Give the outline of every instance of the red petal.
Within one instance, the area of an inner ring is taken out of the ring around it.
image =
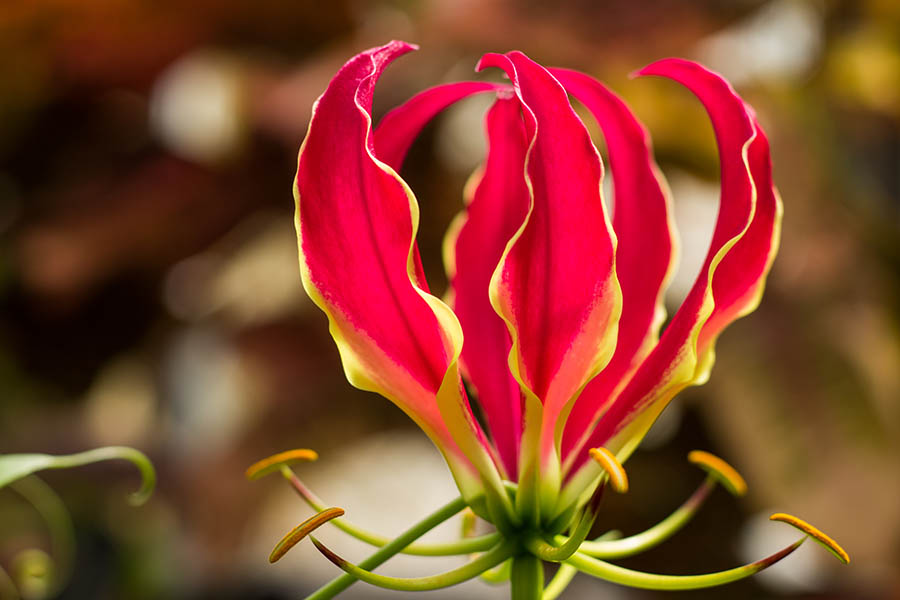
[[[673,226],[667,192],[653,157],[647,132],[621,99],[596,80],[582,73],[563,69],[550,69],[551,73],[559,80],[568,92],[585,105],[598,121],[608,146],[614,185],[613,225],[618,241],[616,252],[616,271],[622,290],[623,303],[615,354],[605,369],[589,382],[576,402],[567,422],[562,448],[564,457],[591,431],[601,412],[622,388],[658,339],[659,328],[664,320],[663,293],[673,265]]]
[[[384,116],[374,131],[375,153],[378,159],[399,170],[411,145],[424,126],[440,112],[456,102],[475,94],[500,90],[509,87],[489,82],[466,81],[440,85],[424,90],[389,112]]]
[[[313,300],[327,314],[349,381],[360,388],[378,392],[395,402],[424,429],[444,452],[457,456],[450,466],[464,463],[437,406],[436,396],[449,369],[455,368],[455,334],[436,300],[417,287],[412,280],[412,248],[418,221],[418,206],[410,190],[394,171],[374,159],[370,113],[374,86],[385,65],[413,48],[406,43],[394,42],[355,56],[338,73],[315,105],[308,132],[300,152],[295,190],[297,205],[296,221],[304,286]]]
[[[623,456],[631,452],[667,402],[685,386],[704,381],[713,362],[712,341],[725,325],[755,307],[777,244],[780,210],[776,195],[771,186],[768,147],[751,111],[723,78],[695,63],[678,59],[667,59],[646,67],[639,74],[669,77],[685,85],[703,102],[711,118],[719,148],[721,168],[721,201],[718,219],[706,261],[696,282],[655,348],[638,370],[626,388],[602,418],[589,444],[611,446]]]
[[[504,55],[486,55],[478,67],[498,66],[508,73],[522,104],[529,145],[527,172],[533,198],[528,216],[506,250],[491,283],[491,299],[496,311],[506,320],[514,342],[510,363],[513,373],[521,383],[544,404],[540,454],[546,459],[555,443],[557,421],[586,382],[608,362],[614,348],[621,297],[614,267],[615,240],[601,200],[600,183],[603,171],[600,158],[584,126],[571,108],[564,89],[550,73],[518,51]]]
[[[374,132],[375,156],[399,172],[409,148],[424,126],[440,112],[454,103],[475,94],[498,90],[507,87],[495,83],[468,81],[441,85],[422,91],[386,114],[379,123]],[[425,291],[429,292],[417,244],[414,248],[414,261],[416,276],[416,283]]]
[[[713,313],[703,326],[698,342],[698,352],[703,353],[709,350],[718,335],[725,327],[736,319],[747,314],[756,308],[761,298],[767,274],[778,248],[782,207],[780,199],[773,183],[770,151],[767,137],[754,116],[757,135],[748,149],[748,166],[752,174],[757,194],[756,207],[752,222],[741,239],[722,260],[717,269],[713,285],[713,293],[716,303]]]
[[[490,303],[489,288],[491,278],[508,242],[524,221],[530,201],[524,173],[527,144],[519,102],[514,98],[497,100],[486,116],[489,150],[483,173],[465,212],[460,215],[446,241],[448,272],[453,291],[453,308],[461,323],[465,337],[461,358],[465,374],[475,388],[495,445],[508,473],[515,474],[522,425],[521,394],[518,384],[509,372],[508,363],[511,341],[505,322],[496,313]]]

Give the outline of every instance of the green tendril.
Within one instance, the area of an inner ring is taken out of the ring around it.
[[[17,493],[34,508],[45,524],[49,533],[53,568],[53,576],[48,589],[48,595],[55,595],[62,587],[71,575],[76,547],[74,528],[70,515],[61,498],[45,483],[34,474],[10,484],[9,488]]]
[[[317,549],[332,562],[347,573],[360,580],[375,586],[398,591],[428,591],[452,586],[476,577],[506,560],[513,554],[516,545],[511,542],[504,542],[461,567],[436,575],[414,578],[399,578],[376,574],[366,569],[349,562],[335,554],[314,537],[310,536]]]
[[[156,475],[152,463],[143,453],[132,448],[117,446],[108,446],[74,454],[57,456],[45,454],[16,454],[0,455],[0,488],[26,476],[41,470],[71,468],[108,460],[121,459],[131,461],[138,469],[142,478],[141,488],[130,496],[129,501],[132,505],[138,506],[146,502],[155,487]]]

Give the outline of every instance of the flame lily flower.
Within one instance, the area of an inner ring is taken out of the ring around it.
[[[756,308],[778,244],[781,203],[772,182],[768,141],[753,112],[722,77],[693,62],[671,58],[648,65],[636,74],[670,78],[688,88],[706,108],[714,128],[721,162],[721,201],[711,246],[693,287],[664,330],[663,294],[677,254],[669,198],[644,129],[622,101],[595,79],[572,70],[544,68],[520,52],[485,55],[477,67],[502,69],[510,83],[464,82],[441,85],[422,92],[371,125],[372,90],[386,65],[415,47],[396,41],[354,56],[337,74],[316,104],[300,153],[294,189],[302,282],[311,299],[325,312],[349,382],[392,400],[420,426],[446,458],[462,496],[398,538],[390,541],[345,521],[341,509],[329,508],[299,481],[287,462],[315,458],[309,451],[287,452],[250,467],[251,478],[278,469],[319,513],[289,534],[277,547],[277,556],[326,521],[382,549],[359,565],[353,565],[314,540],[320,550],[347,573],[310,597],[329,598],[357,579],[392,589],[425,591],[479,576],[494,580],[511,577],[513,598],[556,598],[577,570],[623,584],[655,589],[687,589],[717,585],[753,574],[792,552],[805,538],[763,560],[721,573],[687,576],[643,574],[599,560],[630,555],[665,540],[690,518],[717,481],[739,495],[746,485],[730,465],[703,452],[689,458],[710,473],[695,495],[659,525],[630,538],[586,541],[605,485],[624,493],[628,484],[622,465],[666,405],[684,387],[704,382],[712,368],[715,340],[727,324]],[[447,302],[429,293],[415,241],[419,215],[415,195],[397,173],[415,136],[440,110],[470,95],[488,93],[496,97],[486,116],[488,156],[466,190],[466,206],[445,237],[445,258],[451,290]],[[465,567],[431,577],[399,580],[370,571],[399,550],[417,554],[478,554]],[[413,543],[422,533],[465,507],[495,526],[497,532],[444,545]],[[615,188],[611,217],[600,198],[604,166],[584,124],[571,107],[569,95],[580,101],[595,118],[607,142]],[[778,519],[792,524],[845,559],[846,555],[831,539],[797,518],[779,514]],[[543,590],[541,561],[562,563],[553,581]],[[477,422],[462,379],[475,391],[486,426]]]

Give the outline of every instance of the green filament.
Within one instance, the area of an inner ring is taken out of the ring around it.
[[[604,580],[634,588],[658,590],[692,590],[718,586],[748,577],[772,565],[793,552],[806,540],[805,536],[793,544],[759,561],[731,569],[715,573],[696,575],[665,575],[640,572],[625,568],[578,553],[568,559],[567,563],[585,573]]]
[[[414,578],[400,578],[376,574],[359,566],[353,564],[339,557],[325,547],[316,538],[309,536],[317,548],[336,565],[355,578],[375,586],[400,591],[425,591],[439,589],[459,584],[475,577],[507,560],[514,553],[516,545],[511,542],[504,542],[461,567],[436,575]],[[513,569],[515,575],[515,565]]]
[[[467,554],[485,551],[495,546],[501,539],[501,533],[492,533],[481,536],[445,543],[414,543],[401,550],[403,554],[423,556],[446,556]],[[343,517],[333,519],[329,522],[349,535],[365,543],[378,547],[386,546],[391,542],[390,538],[373,533],[354,524]],[[313,493],[293,472],[288,466],[281,466],[281,473],[288,480],[304,501],[316,512],[320,512],[326,508],[326,504]]]
[[[364,569],[374,569],[400,552],[414,541],[438,525],[446,521],[464,509],[467,505],[463,497],[458,497],[413,526],[389,543],[382,547],[368,558],[359,563],[358,567]],[[349,573],[344,573],[308,596],[306,600],[324,600],[331,599],[357,581],[357,577]]]
[[[694,516],[716,485],[716,478],[708,475],[705,480],[689,498],[677,509],[663,520],[643,532],[623,538],[614,540],[589,541],[582,544],[578,552],[597,558],[611,559],[629,557],[656,546],[671,537],[686,525]],[[560,543],[565,539],[557,535],[556,541]]]

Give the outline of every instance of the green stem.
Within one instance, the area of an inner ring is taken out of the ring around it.
[[[542,561],[530,553],[516,556],[512,559],[511,582],[511,600],[541,600],[544,576]]]
[[[358,565],[361,568],[369,570],[376,568],[401,551],[430,530],[454,516],[467,506],[463,498],[459,497],[433,513],[381,548]],[[332,598],[357,581],[356,577],[347,573],[337,577],[308,596],[305,600],[326,600]]]

